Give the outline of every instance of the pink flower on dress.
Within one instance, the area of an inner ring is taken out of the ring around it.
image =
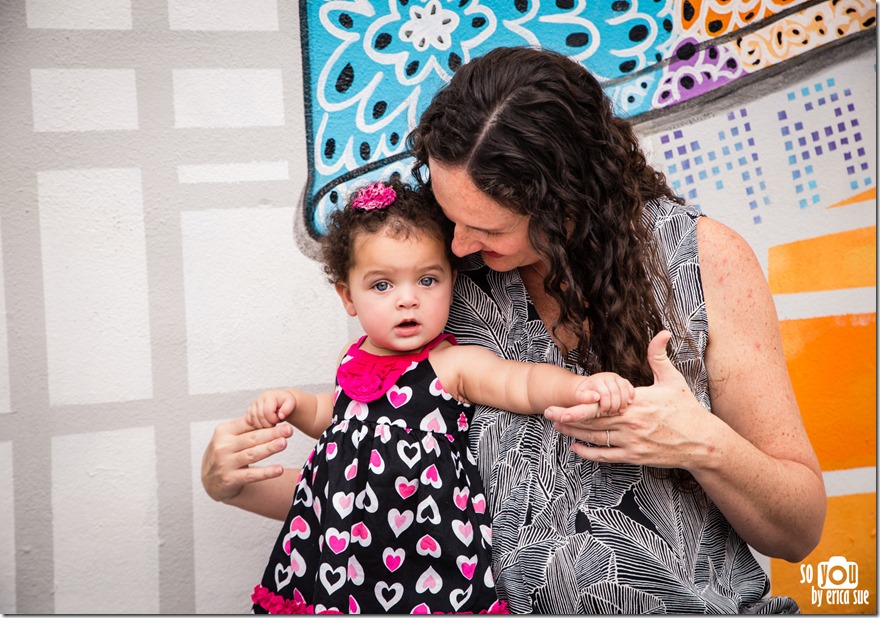
[[[359,190],[352,202],[352,208],[369,211],[374,210],[384,209],[395,201],[396,197],[395,189],[380,182],[375,182]]]

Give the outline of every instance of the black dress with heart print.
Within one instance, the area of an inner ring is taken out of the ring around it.
[[[455,342],[450,335],[441,335],[417,354],[379,358],[360,349],[363,338],[352,346],[339,365],[332,423],[317,442],[302,469],[289,513],[275,545],[261,581],[252,594],[255,613],[506,613],[506,604],[497,599],[491,568],[491,525],[483,486],[468,446],[467,432],[473,409],[451,397],[443,388],[428,359],[429,351],[443,340]]]

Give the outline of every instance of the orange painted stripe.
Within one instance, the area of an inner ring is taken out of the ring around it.
[[[876,187],[874,187],[844,200],[828,206],[828,208],[835,208],[853,204],[856,203],[868,201],[872,201],[876,202]]]
[[[876,466],[876,435],[877,429],[876,406],[876,314],[871,313],[782,321],[780,325],[786,360],[805,427],[824,471]]]
[[[816,549],[800,563],[792,563],[777,559],[771,559],[771,594],[793,597],[798,603],[803,614],[877,614],[876,583],[876,505],[877,497],[874,493],[829,498],[825,524],[820,542]],[[833,592],[829,596],[825,589],[819,587],[820,565],[835,556],[842,556],[848,562],[856,562],[856,568],[853,572],[857,577],[856,587],[847,593]],[[867,590],[866,604],[856,602],[864,599]],[[820,595],[823,603],[818,603]],[[860,591],[857,598],[855,590]]]
[[[876,282],[876,226],[862,228],[798,241],[769,248],[768,256],[768,280],[773,294],[812,292],[862,287],[874,287]]]

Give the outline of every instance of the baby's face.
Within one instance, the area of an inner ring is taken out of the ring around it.
[[[409,239],[397,238],[382,231],[376,234],[362,236],[356,239],[354,247],[354,261],[346,282],[337,284],[337,289],[350,316],[357,316],[367,336],[362,348],[375,354],[384,355],[419,350],[442,332],[446,324],[452,299],[454,275],[442,242],[426,234],[411,235]]]

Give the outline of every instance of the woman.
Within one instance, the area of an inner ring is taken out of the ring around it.
[[[619,416],[592,418],[594,407],[551,408],[544,417],[511,415],[489,408],[479,408],[470,434],[493,514],[493,566],[498,590],[513,612],[580,613],[778,613],[798,610],[792,598],[769,596],[769,583],[747,547],[794,562],[816,547],[824,523],[825,497],[821,471],[802,424],[783,357],[775,308],[761,269],[746,242],[728,228],[679,203],[661,175],[647,165],[629,124],[615,116],[596,79],[579,65],[554,52],[502,47],[464,65],[436,96],[409,138],[417,177],[428,184],[455,229],[453,252],[472,256],[460,270],[448,328],[462,343],[485,345],[505,358],[556,364],[578,372],[615,371],[638,385],[633,403]],[[249,433],[236,421],[219,426],[205,455],[202,480],[212,498],[281,519],[290,504],[294,484],[279,467],[245,467],[283,448],[286,426]],[[671,361],[662,344],[647,345],[665,327],[673,333]]]

